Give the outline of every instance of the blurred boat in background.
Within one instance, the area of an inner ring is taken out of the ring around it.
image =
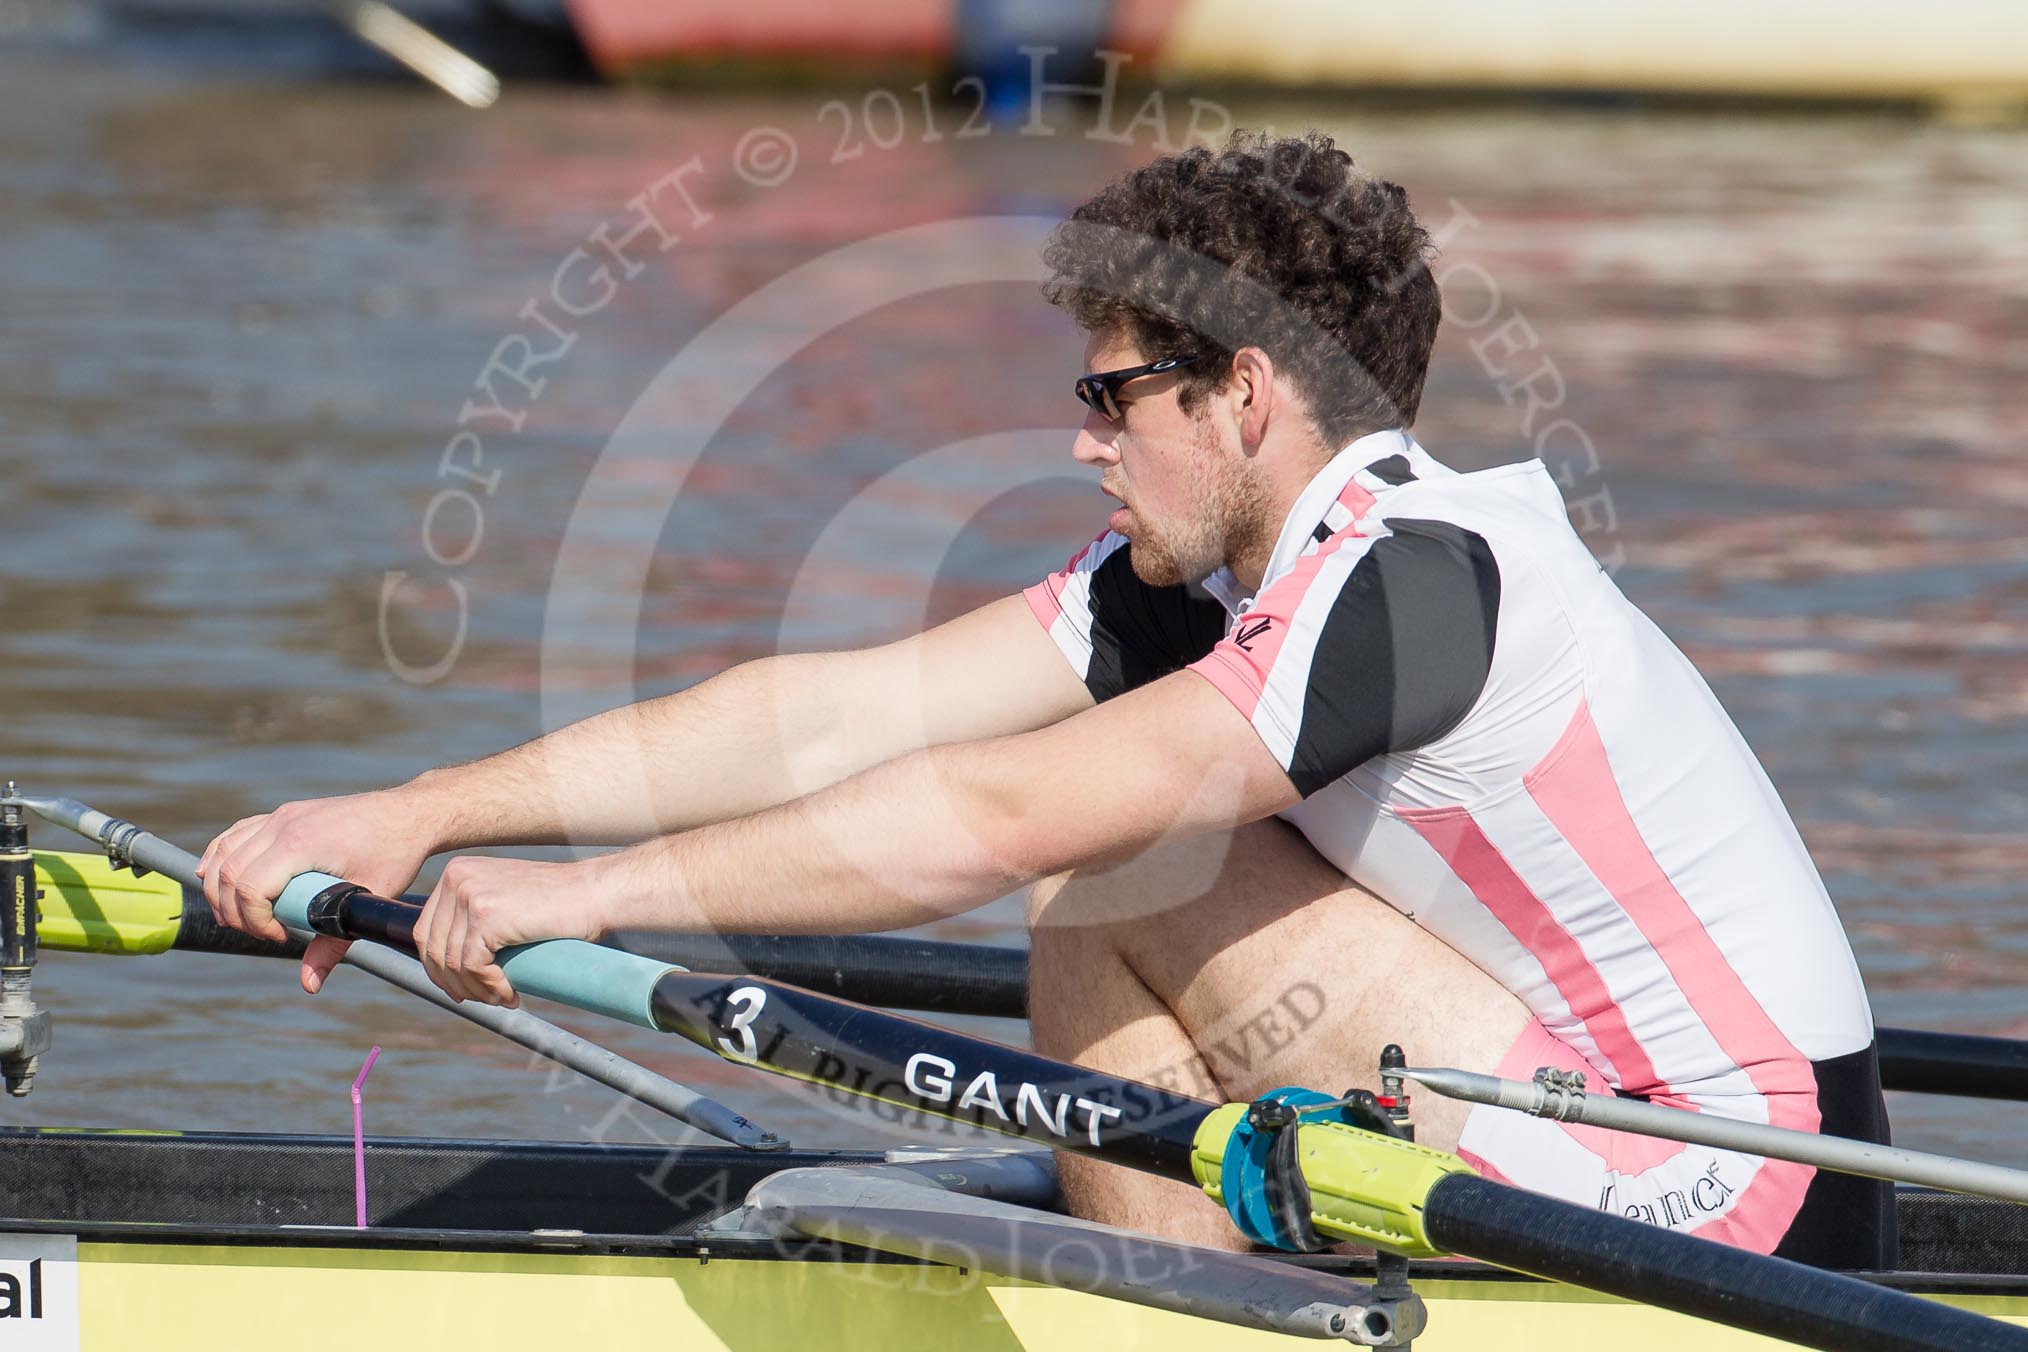
[[[951,65],[964,72],[1028,67],[1020,46],[1053,47],[1059,54],[1122,53],[1133,73],[1162,80],[1264,84],[1317,89],[1636,93],[1728,97],[2021,103],[2028,100],[2028,9],[2013,0],[1938,0],[1915,9],[1885,0],[1668,0],[1633,6],[1614,0],[1434,0],[1409,8],[1329,0],[1117,0],[1108,6],[1049,0],[886,0],[872,7],[810,0],[564,0],[591,58],[607,76],[693,78],[725,66],[836,75],[842,66]]]
[[[1937,0],[1916,10],[1884,0],[1664,0],[1641,6],[1606,0],[1434,0],[1409,10],[1336,0],[888,0],[848,7],[819,0],[87,0],[45,0],[20,6],[0,35],[110,42],[201,70],[254,64],[271,73],[369,77],[416,65],[399,30],[418,28],[479,65],[508,78],[623,80],[695,86],[978,79],[983,101],[1004,115],[1023,115],[1037,83],[1058,94],[1117,82],[1263,87],[1393,96],[1559,95],[1926,105],[2010,121],[2028,112],[2028,8],[2013,0]]]

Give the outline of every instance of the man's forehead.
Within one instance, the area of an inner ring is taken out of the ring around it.
[[[1122,368],[1143,363],[1143,359],[1130,339],[1120,336],[1088,334],[1084,352],[1085,370],[1095,372]]]

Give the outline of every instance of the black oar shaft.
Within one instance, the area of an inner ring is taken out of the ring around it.
[[[1445,1249],[1532,1274],[1710,1319],[1797,1344],[1840,1352],[2020,1352],[2028,1347],[2028,1331],[1894,1290],[1795,1263],[1700,1240],[1674,1231],[1521,1191],[1471,1174],[1452,1174],[1429,1192],[1424,1213],[1431,1238]]]
[[[2019,1101],[2028,1099],[2028,1042],[1995,1037],[1882,1027],[1876,1031],[1883,1087],[1895,1090]]]
[[[186,886],[183,913],[172,947],[181,951],[297,959],[301,957],[306,946],[303,940],[292,937],[280,942],[258,937],[216,922],[200,890]]]
[[[670,971],[655,986],[653,1009],[658,1025],[726,1058],[832,1088],[841,1104],[865,1098],[1031,1140],[1159,1175],[1191,1181],[1191,1147],[1198,1127],[1219,1105],[990,1042],[886,1011],[854,1006],[784,984],[753,977]]]
[[[714,935],[631,931],[614,934],[607,942],[628,951],[699,971],[755,973],[818,993],[866,1004],[943,1014],[1022,1018],[1026,1016],[1028,953],[1022,949],[884,935]]]
[[[764,978],[670,970],[655,980],[649,1009],[655,1025],[726,1059],[832,1088],[843,1102],[874,1100],[1189,1182],[1195,1132],[1206,1116],[1222,1106],[960,1033],[912,1018],[828,997]],[[410,899],[380,897],[349,883],[331,886],[308,902],[308,920],[321,933],[414,950],[414,930],[421,908]]]
[[[1025,1019],[1028,952],[1022,949],[885,935],[726,935],[628,931],[612,934],[605,942],[624,951],[700,971],[757,974],[818,993],[865,1004],[931,1013]],[[182,951],[299,958],[305,945],[298,938],[277,943],[216,924],[201,891],[186,888],[183,914],[173,947]],[[420,906],[426,897],[412,892],[400,899]]]
[[[1026,1016],[1028,954],[1022,949],[883,935],[708,935],[631,931],[614,935],[608,942],[627,951],[697,970],[753,973],[818,993],[859,1003],[942,1014],[1018,1018]],[[1880,1026],[1877,1037],[1882,1086],[1890,1090],[2028,1102],[2028,1041]],[[216,925],[200,895],[192,890],[175,947],[183,950],[300,956],[301,943],[276,944]],[[400,900],[419,904],[424,898],[412,895]]]

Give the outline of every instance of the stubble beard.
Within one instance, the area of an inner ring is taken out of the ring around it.
[[[1207,421],[1198,427],[1197,442],[1209,479],[1190,519],[1159,527],[1145,520],[1131,542],[1130,562],[1135,575],[1149,587],[1167,587],[1199,582],[1264,539],[1271,543],[1274,523],[1266,521],[1265,496],[1251,461],[1230,461],[1217,454],[1215,435]]]

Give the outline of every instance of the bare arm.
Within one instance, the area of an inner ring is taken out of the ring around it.
[[[1126,858],[1165,838],[1190,836],[1255,820],[1292,805],[1300,796],[1250,724],[1209,682],[1186,670],[1047,728],[1022,734],[932,747],[884,764],[783,806],[567,866],[475,858],[452,860],[420,920],[417,942],[434,979],[458,997],[498,1001],[512,997],[492,955],[508,945],[556,936],[593,937],[616,927],[742,932],[848,932],[898,928],[966,911],[1033,879],[1076,865]]]
[[[389,893],[407,888],[428,856],[448,849],[504,843],[625,842],[729,820],[782,804],[914,749],[1041,728],[1089,707],[1093,701],[1017,595],[993,603],[905,641],[857,652],[782,656],[748,663],[683,692],[605,713],[480,762],[428,772],[398,789],[291,805],[236,823],[211,843],[200,866],[214,914],[222,923],[271,938],[283,937],[269,904],[292,876],[319,869]],[[305,962],[304,985],[314,991],[342,948],[320,940]]]
[[[1091,706],[1091,698],[1017,595],[997,601],[921,634],[881,647],[851,652],[785,655],[748,662],[687,690],[598,715],[486,760],[426,773],[401,791],[428,819],[440,823],[436,850],[509,843],[624,843],[744,816],[803,796],[913,750],[1041,728]]]
[[[820,793],[743,820],[648,843],[601,861],[615,886],[598,902],[605,927],[774,932],[851,932],[905,927],[969,910],[1035,879],[1075,866],[1124,860],[1167,838],[1184,838],[1257,820],[1300,801],[1288,778],[1242,715],[1198,674],[1180,672],[1049,728],[991,740],[939,746],[879,766]]]

